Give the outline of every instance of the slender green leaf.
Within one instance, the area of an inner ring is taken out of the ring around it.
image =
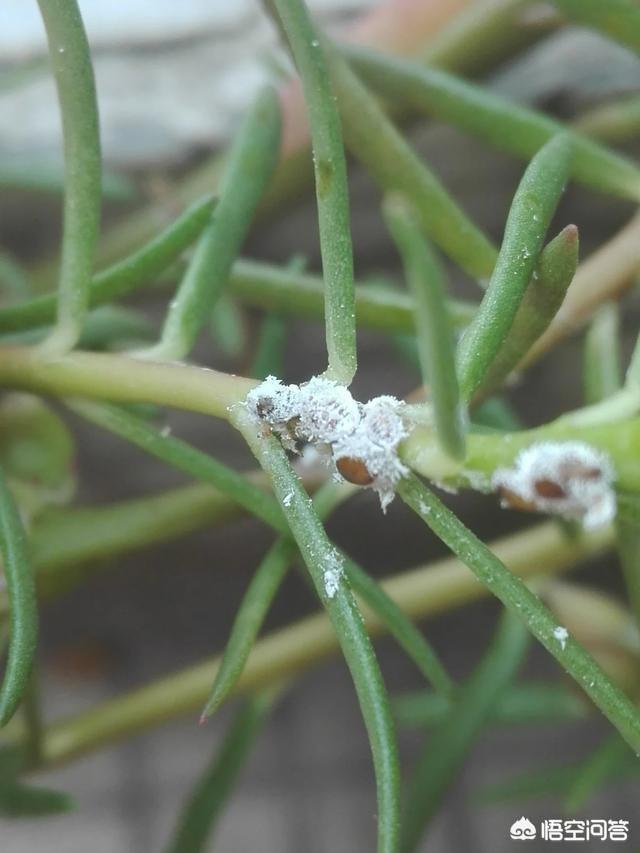
[[[171,265],[196,238],[210,220],[215,200],[207,195],[190,206],[170,225],[155,237],[128,257],[92,277],[89,295],[89,304],[93,307],[118,299],[153,279]],[[0,332],[19,331],[48,324],[54,320],[56,308],[55,296],[44,295],[18,305],[0,308]]]
[[[500,386],[550,324],[560,307],[576,271],[578,260],[578,229],[570,224],[562,230],[543,250],[536,268],[522,298],[506,338],[490,365],[476,396],[483,396]]]
[[[401,256],[407,281],[415,301],[415,319],[423,382],[429,389],[429,398],[433,406],[437,438],[444,451],[454,459],[464,459],[465,447],[465,414],[461,406],[455,366],[453,336],[446,307],[444,273],[433,252],[422,235],[414,213],[402,198],[395,196],[387,198],[384,209],[386,222]]]
[[[56,83],[61,112],[64,142],[65,190],[62,255],[58,295],[58,312],[56,329],[47,345],[52,351],[61,352],[72,349],[80,337],[89,303],[89,289],[98,234],[101,208],[101,162],[98,113],[94,77],[86,34],[76,0],[38,0],[47,35],[50,60]]]
[[[243,669],[249,654],[275,596],[296,553],[295,545],[289,536],[278,540],[270,549],[256,571],[237,610],[229,638],[209,696],[201,716],[202,721],[212,715],[227,697],[235,685]],[[336,487],[332,482],[319,489],[313,500],[319,517],[325,518],[349,492]]]
[[[231,794],[255,740],[267,719],[273,703],[273,695],[265,693],[250,698],[243,703],[236,715],[220,749],[216,753],[212,762],[192,791],[180,817],[175,834],[167,849],[167,853],[204,853],[225,804]]]
[[[628,745],[615,733],[605,738],[586,761],[582,764],[581,771],[570,786],[565,795],[565,809],[570,812],[577,812],[582,810],[592,795],[610,779],[616,776],[619,768],[628,761],[629,755]]]
[[[252,364],[249,374],[257,379],[265,379],[268,375],[283,376],[284,358],[284,351],[287,335],[287,323],[280,314],[270,313],[263,318]]]
[[[440,248],[470,275],[483,279],[488,278],[493,270],[497,253],[490,241],[475,225],[457,204],[437,178],[415,153],[390,121],[379,104],[336,51],[331,50],[330,64],[344,129],[346,145],[363,165],[384,192],[401,194],[411,203],[423,229]]]
[[[474,797],[477,802],[484,804],[501,802],[505,803],[540,797],[548,798],[554,795],[561,798],[571,786],[577,783],[583,771],[583,763],[567,766],[546,768],[516,775],[503,782],[485,786],[475,793]],[[626,756],[612,771],[606,782],[609,783],[637,776],[640,769],[637,760],[627,749]]]
[[[571,159],[571,142],[567,135],[552,138],[535,156],[525,171],[514,197],[507,219],[503,241],[491,280],[477,314],[460,341],[458,357],[459,380],[463,398],[468,400],[480,386],[492,361],[506,340],[536,266],[546,232],[567,180]]]
[[[623,501],[618,496],[618,510],[616,520],[616,543],[619,560],[631,607],[638,625],[640,625],[640,498],[635,494],[633,498],[638,516],[634,519],[630,518],[628,510],[630,500]]]
[[[288,528],[282,513],[273,498],[242,475],[180,439],[158,429],[143,419],[117,406],[76,401],[71,407],[89,421],[116,434],[199,481],[208,483],[223,492],[234,501],[280,532],[286,532]]]
[[[152,339],[154,335],[154,329],[152,323],[139,311],[119,305],[103,305],[90,312],[87,318],[79,343],[80,348],[88,350],[104,351],[125,349]]]
[[[280,539],[270,549],[258,567],[244,596],[236,612],[230,636],[224,651],[211,691],[201,715],[201,723],[213,715],[231,691],[243,669],[252,647],[277,592],[295,555],[295,545],[288,539]]]
[[[65,793],[45,788],[14,783],[7,785],[0,785],[0,815],[9,818],[34,817],[53,815],[69,812],[75,808],[75,803],[71,796]]]
[[[420,756],[408,789],[404,817],[402,852],[407,853],[416,849],[431,819],[439,807],[445,794],[486,723],[500,696],[519,669],[527,648],[528,633],[518,616],[506,611],[501,616],[498,629],[489,649],[476,669],[459,693],[451,711],[428,739]]]
[[[353,267],[346,165],[340,120],[333,93],[323,48],[303,0],[273,0],[272,5],[287,40],[301,79],[311,134],[322,262],[325,282],[325,311],[326,339],[329,362],[328,374],[334,379],[347,385],[352,381],[357,365]]]
[[[575,21],[592,28],[614,39],[640,53],[640,7],[632,0],[576,0],[552,0],[559,10]]]
[[[559,133],[568,133],[573,145],[571,176],[577,181],[597,190],[633,200],[640,200],[640,170],[634,162],[581,135],[548,116],[512,102],[481,87],[462,80],[446,72],[361,48],[350,47],[345,50],[354,67],[375,90],[396,102],[403,103],[453,125],[498,148],[528,160],[547,142]]]
[[[640,714],[628,697],[614,684],[591,656],[572,636],[557,632],[558,626],[553,616],[536,595],[497,558],[437,497],[413,475],[399,483],[398,492],[405,501],[449,548],[467,565],[476,576],[506,607],[519,615],[531,632],[579,685],[629,744],[636,754],[640,753]]]
[[[0,787],[4,786],[14,781],[18,774],[23,770],[25,762],[25,756],[23,748],[12,746],[0,746]]]
[[[247,342],[247,335],[243,313],[236,300],[224,292],[218,299],[212,314],[210,327],[212,339],[227,357],[238,358],[245,349]]]
[[[155,357],[170,360],[180,360],[190,352],[202,327],[209,321],[216,300],[227,284],[232,264],[247,234],[258,203],[275,168],[280,148],[281,116],[277,93],[270,87],[265,87],[258,95],[240,129],[232,146],[220,186],[220,197],[213,220],[204,231],[168,311],[159,344],[148,353]]]
[[[590,325],[585,339],[584,352],[584,368],[583,379],[585,403],[589,405],[602,401],[620,389],[622,383],[619,351],[617,343],[619,339],[619,322],[618,307],[616,303],[607,303],[597,310]]]
[[[35,585],[27,551],[26,538],[19,512],[7,485],[4,472],[0,470],[0,551],[2,555],[4,574],[10,605],[10,641],[4,678],[0,690],[0,726],[5,726],[15,712],[27,687],[33,664],[37,641],[38,622]]]
[[[0,249],[0,286],[2,293],[2,303],[11,302],[28,296],[29,292],[29,284],[26,272],[23,268],[11,254]]]
[[[516,725],[546,724],[559,721],[573,721],[585,719],[587,710],[586,705],[575,693],[562,685],[539,683],[513,684],[498,696],[489,716],[489,722],[495,726]],[[401,727],[430,727],[441,724],[452,711],[452,702],[441,694],[428,691],[420,691],[399,696],[394,699],[393,704],[396,719]]]
[[[368,733],[376,774],[378,797],[378,853],[392,853],[397,850],[399,825],[398,768],[397,750],[390,708],[378,664],[360,614],[344,574],[344,563],[340,555],[329,541],[299,479],[292,469],[285,452],[275,437],[262,435],[244,407],[239,405],[232,413],[233,423],[241,432],[270,479],[275,493],[285,512],[289,525],[321,601],[326,608],[353,679]]]
[[[196,204],[156,239],[130,257],[94,277],[90,296],[93,307],[119,298],[148,282],[170,265],[195,238],[209,220],[213,205],[211,199]],[[269,264],[241,259],[234,264],[230,276],[230,284],[234,295],[246,304],[286,315],[299,315],[312,318],[322,317],[324,309],[324,286],[321,278]],[[359,323],[364,327],[385,330],[413,331],[413,306],[410,298],[399,290],[357,286],[356,303]],[[18,305],[0,308],[0,332],[20,331],[52,323],[55,315],[55,296],[41,296]],[[474,303],[451,299],[448,303],[452,324],[457,328],[468,324],[478,308]]]
[[[471,416],[471,421],[475,429],[482,428],[504,432],[514,432],[523,429],[522,422],[511,405],[503,397],[489,397],[473,409]]]
[[[625,378],[625,385],[632,387],[640,387],[640,334],[636,340],[636,341],[626,373]]]
[[[35,526],[31,538],[31,555],[40,593],[46,595],[67,588],[69,581],[99,570],[108,559],[180,537],[202,528],[215,526],[230,522],[241,514],[241,508],[221,492],[209,486],[198,484],[169,490],[149,496],[117,502],[103,506],[81,508],[47,513]]]
[[[356,595],[372,610],[434,688],[441,696],[452,696],[454,689],[454,684],[434,650],[417,627],[409,619],[379,584],[374,580],[356,563],[344,554],[344,563],[347,576]]]

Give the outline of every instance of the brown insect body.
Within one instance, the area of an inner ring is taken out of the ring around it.
[[[370,485],[374,482],[374,478],[367,468],[364,462],[360,459],[349,457],[342,457],[336,460],[336,467],[343,478],[349,482],[361,486],[366,486]]]

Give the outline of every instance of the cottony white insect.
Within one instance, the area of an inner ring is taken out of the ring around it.
[[[272,375],[247,395],[246,406],[256,418],[266,423],[277,434],[288,449],[298,451],[297,442],[302,442],[317,448],[319,452],[327,451],[343,476],[360,485],[368,485],[377,491],[384,511],[394,496],[397,482],[409,472],[399,459],[397,452],[398,444],[409,434],[404,415],[404,403],[390,396],[380,396],[363,405],[355,400],[348,389],[324,377],[314,377],[303,385],[285,385]],[[354,471],[354,480],[348,473]]]
[[[582,521],[585,528],[594,528],[608,523],[614,519],[616,506],[615,493],[612,486],[614,479],[614,468],[608,456],[585,442],[575,441],[545,441],[532,444],[518,454],[512,467],[497,469],[492,478],[492,485],[495,490],[501,491],[508,506],[510,496],[514,496],[537,510],[557,514],[569,519]]]
[[[562,650],[564,651],[569,634],[566,628],[562,626],[557,626],[553,632],[554,637],[560,644]]]

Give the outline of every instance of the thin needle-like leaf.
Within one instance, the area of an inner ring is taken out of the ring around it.
[[[529,160],[550,138],[565,132],[571,137],[573,147],[571,176],[575,180],[597,190],[637,201],[640,197],[640,168],[631,160],[585,137],[548,116],[507,100],[481,87],[465,81],[443,71],[361,48],[350,47],[345,50],[354,67],[377,92],[395,102],[406,105],[453,125],[500,149]]]
[[[249,374],[258,379],[264,379],[270,375],[279,376],[283,374],[284,350],[287,337],[287,323],[281,315],[274,313],[268,313],[262,320],[255,353]]]
[[[204,853],[222,810],[231,793],[256,738],[267,719],[273,705],[273,693],[258,694],[245,701],[237,713],[219,751],[217,751],[212,762],[194,788],[179,819],[177,829],[166,853]]]
[[[638,625],[640,626],[640,496],[633,494],[619,493],[617,497],[616,532],[616,543],[619,560],[631,607]]]
[[[75,803],[69,794],[41,787],[29,786],[17,782],[9,785],[0,785],[0,815],[9,818],[45,816],[65,813],[74,809]]]
[[[323,317],[323,281],[316,276],[280,268],[268,264],[241,259],[234,265],[231,275],[232,292],[242,301],[249,305],[275,311],[287,315],[298,315],[306,317]],[[388,331],[415,331],[413,301],[407,294],[389,287],[357,285],[355,290],[358,324],[363,327]],[[456,328],[467,325],[473,317],[477,309],[476,304],[459,300],[448,300],[448,308],[452,325]],[[2,318],[2,309],[0,309],[0,330]]]
[[[277,93],[270,87],[265,87],[259,94],[241,127],[232,146],[219,190],[219,200],[214,218],[201,237],[174,299],[169,308],[159,343],[148,354],[156,358],[179,360],[190,352],[202,327],[209,322],[215,301],[226,286],[232,264],[247,234],[258,203],[276,166],[280,147],[281,117]]]
[[[565,228],[545,247],[515,315],[513,322],[505,340],[490,365],[476,394],[476,398],[485,396],[499,387],[530,350],[533,345],[549,326],[561,305],[577,269],[579,248],[578,229],[573,224]]]
[[[552,767],[517,775],[503,782],[481,788],[475,795],[475,799],[480,803],[505,802],[513,802],[536,797],[549,797],[554,794],[561,798],[580,778],[583,771],[584,762],[570,766]],[[637,759],[627,749],[626,754],[610,772],[609,777],[605,781],[609,783],[638,776],[640,770]]]
[[[236,612],[230,636],[226,646],[209,696],[200,717],[201,723],[213,715],[229,694],[240,675],[269,609],[295,555],[295,544],[289,539],[284,538],[277,541],[269,550],[256,571]]]
[[[233,423],[241,432],[270,479],[276,496],[283,507],[291,530],[318,594],[331,620],[354,683],[369,737],[376,775],[378,796],[378,853],[396,853],[398,845],[399,831],[398,761],[394,730],[388,699],[374,652],[344,572],[344,560],[328,539],[321,523],[313,509],[300,480],[294,473],[283,449],[275,437],[263,435],[244,407],[240,404],[231,413]]]
[[[353,267],[346,165],[340,121],[325,60],[324,51],[303,0],[273,0],[267,6],[276,10],[278,22],[285,34],[301,79],[309,123],[312,144],[322,263],[325,282],[325,312],[326,340],[329,364],[328,376],[348,386],[355,375],[357,363]]]
[[[536,266],[545,235],[567,180],[571,161],[571,141],[567,136],[561,135],[552,139],[537,153],[527,168],[516,191],[508,216],[499,256],[488,287],[477,314],[460,341],[458,356],[458,373],[463,400],[469,400],[480,386],[492,361],[506,340]]]
[[[253,484],[240,474],[184,441],[158,429],[150,423],[118,406],[83,402],[74,402],[71,407],[89,421],[120,436],[199,481],[208,483],[226,494],[234,501],[279,531],[284,532],[288,530],[286,522],[277,504],[269,494]]]
[[[498,253],[490,241],[462,210],[437,178],[411,148],[388,118],[376,100],[335,49],[331,48],[330,65],[344,127],[346,145],[363,165],[384,192],[402,194],[412,205],[423,229],[440,248],[470,275],[483,279],[490,277]]]
[[[2,555],[4,574],[10,604],[10,638],[6,667],[0,691],[0,726],[4,726],[14,714],[28,686],[33,664],[37,641],[38,623],[35,584],[27,552],[26,538],[19,512],[7,485],[4,473],[0,469],[0,551]]]
[[[97,100],[88,42],[76,0],[38,0],[47,35],[50,59],[56,83],[61,112],[64,142],[65,188],[62,255],[58,294],[58,312],[56,329],[46,344],[51,351],[62,353],[72,349],[80,337],[89,302],[89,290],[100,219],[101,203],[101,160]]]
[[[408,618],[383,588],[374,580],[356,563],[344,554],[345,569],[353,590],[358,596],[386,627],[438,694],[446,697],[453,694],[455,686],[434,650],[417,627]]]
[[[581,766],[581,771],[569,788],[565,795],[565,807],[568,812],[577,812],[584,808],[590,797],[612,777],[617,775],[620,767],[628,761],[629,753],[628,746],[618,734],[614,733],[605,738],[589,757]]]
[[[490,722],[498,726],[542,724],[564,720],[572,721],[584,719],[587,711],[585,703],[568,687],[542,683],[513,684],[499,695],[490,713]],[[405,727],[430,727],[442,723],[452,710],[452,703],[445,695],[422,691],[396,697],[393,702],[394,712],[399,725]]]
[[[432,250],[422,235],[418,222],[411,208],[402,198],[391,196],[385,201],[384,210],[386,222],[401,256],[407,281],[415,301],[415,319],[423,383],[429,387],[429,398],[433,406],[437,438],[444,451],[453,459],[463,459],[465,451],[465,416],[461,406],[455,366],[454,341],[445,300],[444,274]]]
[[[583,379],[585,403],[589,405],[602,401],[620,389],[622,382],[619,349],[617,343],[619,339],[619,316],[617,303],[606,303],[597,310],[590,325],[585,338]]]
[[[474,743],[484,728],[501,695],[520,667],[527,649],[528,631],[517,616],[506,610],[501,617],[498,629],[490,647],[471,677],[460,691],[451,711],[428,739],[420,756],[408,790],[404,815],[402,853],[410,853],[416,849],[430,820],[438,809],[447,790]]]
[[[237,610],[229,638],[209,696],[201,716],[201,722],[211,716],[228,696],[240,676],[255,640],[276,594],[296,553],[295,544],[289,536],[278,540],[269,550],[257,569]],[[314,501],[319,517],[325,518],[347,494],[330,483],[316,494]]]
[[[449,548],[468,566],[480,581],[509,609],[520,616],[530,631],[580,686],[619,732],[636,754],[640,753],[640,713],[628,697],[610,679],[586,650],[571,636],[566,636],[564,631],[558,632],[558,625],[552,614],[540,600],[520,579],[513,575],[495,555],[428,489],[413,475],[399,483],[398,492],[405,501]]]
[[[118,299],[150,281],[170,266],[197,237],[210,220],[214,205],[212,196],[205,196],[186,209],[175,221],[142,247],[129,256],[93,276],[89,294],[89,306],[94,307]],[[0,308],[0,331],[5,332],[19,331],[48,324],[55,320],[56,298],[51,295],[44,295],[18,305]]]

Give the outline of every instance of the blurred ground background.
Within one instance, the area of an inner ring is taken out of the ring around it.
[[[254,2],[165,2],[81,0],[95,54],[106,160],[110,168],[145,180],[181,168],[224,143],[268,68],[273,40]],[[270,540],[261,526],[245,521],[122,560],[44,610],[41,649],[46,715],[52,717],[83,708],[222,649],[244,588]],[[211,848],[226,853],[363,853],[374,849],[375,825],[372,772],[361,720],[345,668],[337,660],[305,675],[289,690],[264,731]],[[3,852],[150,853],[163,849],[184,799],[234,710],[227,707],[203,729],[189,718],[37,777],[37,781],[70,791],[80,804],[74,815],[28,823],[0,821],[0,848]],[[526,767],[561,765],[584,757],[608,729],[601,720],[585,724],[493,731],[482,739],[429,835],[430,852],[512,850],[507,828],[521,813],[533,820],[561,816],[558,802],[550,800],[477,808],[473,793]],[[567,117],[609,93],[639,88],[640,62],[590,35],[574,29],[561,38],[555,35],[494,75],[495,87]],[[55,94],[42,60],[42,35],[35,2],[5,0],[0,16],[0,72],[16,75],[11,86],[0,84],[0,156],[56,162],[59,155]],[[522,166],[445,127],[415,127],[414,140],[452,192],[497,240]],[[383,519],[371,494],[361,494],[330,523],[330,533],[376,575],[388,574],[444,554],[444,548],[396,501]],[[142,494],[182,482],[178,475],[113,437],[70,420],[79,442],[80,498],[95,504]],[[526,423],[536,424],[580,402],[579,347],[575,341],[563,346],[562,357],[541,361],[511,396]],[[58,202],[17,193],[0,202],[0,243],[29,262],[56,242]],[[456,678],[469,674],[491,634],[497,608],[487,601],[433,621],[425,627]],[[308,256],[310,269],[319,269],[314,206],[305,200],[262,225],[252,237],[245,254],[281,262],[297,252]],[[395,269],[396,262],[377,212],[378,195],[357,168],[352,169],[352,203],[358,275]],[[381,334],[361,333],[356,397],[410,391],[417,379]],[[583,257],[620,227],[632,213],[631,206],[570,188],[558,214],[559,226],[573,220],[580,226]],[[176,433],[238,466],[251,464],[240,445],[221,423],[177,412],[168,421]],[[302,380],[324,364],[323,331],[314,324],[296,322],[288,335],[286,381]],[[451,500],[462,516],[485,540],[532,521],[500,510],[492,499],[466,495]],[[632,819],[637,816],[638,782],[625,782],[595,799],[580,817]],[[279,595],[267,626],[273,628],[316,608],[308,590],[293,572]],[[379,642],[383,671],[393,693],[420,686],[419,676],[390,641]],[[373,3],[369,0],[318,0],[310,5],[333,27]],[[612,558],[581,570],[587,580],[617,591],[620,587],[617,565]],[[532,673],[560,677],[552,661],[536,647],[527,666]],[[197,355],[203,363],[230,369],[213,342],[205,342]],[[400,736],[405,768],[409,769],[422,738],[414,733]],[[623,317],[628,347],[637,333],[640,318],[635,302]],[[455,292],[470,294],[469,284],[453,276]],[[145,304],[159,318],[162,304],[156,296]]]

